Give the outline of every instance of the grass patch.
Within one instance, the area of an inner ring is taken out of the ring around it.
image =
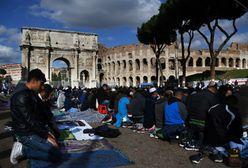
[[[227,79],[244,78],[248,78],[248,69],[244,69],[240,70],[234,69],[236,70],[222,71],[216,71],[216,79],[219,80]],[[195,81],[206,80],[210,80],[210,71],[208,70],[201,73],[196,74],[189,76],[186,77],[187,81]]]

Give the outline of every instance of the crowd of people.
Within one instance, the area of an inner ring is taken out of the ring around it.
[[[165,140],[171,143],[177,143],[186,150],[194,151],[198,151],[198,154],[190,156],[191,163],[199,163],[204,157],[210,153],[212,158],[216,162],[223,162],[224,156],[237,164],[240,159],[240,155],[244,158],[248,157],[248,143],[246,130],[248,127],[247,117],[248,113],[247,108],[248,90],[247,86],[238,88],[228,84],[218,86],[214,81],[210,81],[207,87],[204,88],[199,85],[195,88],[191,87],[187,88],[159,87],[144,88],[124,87],[109,88],[105,83],[101,88],[71,88],[69,87],[53,89],[50,85],[44,83],[46,80],[44,75],[39,69],[30,71],[27,83],[17,87],[14,92],[11,101],[11,113],[14,124],[16,141],[14,144],[11,155],[11,163],[17,163],[20,157],[52,161],[59,161],[61,156],[58,148],[57,139],[59,136],[59,132],[50,109],[50,104],[51,100],[55,100],[57,108],[63,111],[73,112],[78,111],[82,112],[90,108],[98,111],[106,116],[102,121],[103,124],[111,124],[117,128],[124,127],[130,128],[134,132],[142,134],[148,132],[150,137]]]

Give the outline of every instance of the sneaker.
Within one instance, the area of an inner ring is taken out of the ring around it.
[[[140,134],[144,134],[145,132],[146,131],[142,128],[137,128],[137,133]]]
[[[223,162],[223,158],[221,154],[220,153],[216,153],[218,154],[215,154],[211,156],[212,160],[216,163],[222,163]]]
[[[154,135],[155,134],[150,134],[150,137],[153,138],[158,139],[158,136]]]
[[[203,157],[202,153],[198,153],[200,154],[193,155],[189,157],[190,161],[195,164],[199,164],[202,159],[203,161]]]
[[[186,147],[189,142],[189,141],[186,140],[188,139],[182,139],[179,143],[178,145],[183,148]]]
[[[199,151],[199,145],[194,141],[193,141],[186,143],[186,145],[184,147],[185,150],[190,151]]]
[[[22,151],[23,145],[19,142],[15,142],[13,145],[10,157],[10,162],[15,165],[16,164],[18,163],[18,159],[22,157],[23,155]]]
[[[133,125],[132,123],[128,122],[123,122],[122,126],[123,128],[127,128]]]

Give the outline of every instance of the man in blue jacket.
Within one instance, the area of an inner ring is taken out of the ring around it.
[[[185,130],[185,120],[187,116],[187,110],[185,105],[181,102],[183,98],[183,92],[179,90],[180,91],[176,91],[175,96],[169,99],[168,102],[165,103],[164,110],[164,125],[163,130],[164,138],[165,136],[168,140],[172,139],[177,139],[175,138],[179,137],[180,133]]]

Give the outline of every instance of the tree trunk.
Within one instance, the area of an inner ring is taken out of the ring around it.
[[[160,86],[163,86],[164,83],[163,72],[160,60],[159,61],[159,56],[158,59],[157,59],[160,72],[161,75]],[[160,55],[160,54],[159,53],[159,55]]]
[[[185,51],[184,42],[184,38],[183,33],[180,33],[181,46],[182,56],[182,62],[181,60],[182,64],[182,70],[183,72],[181,84],[184,88],[186,81],[186,64]]]
[[[183,70],[182,74],[183,72],[182,76],[182,80],[181,84],[184,88],[186,85],[186,61],[182,61],[182,72]]]
[[[210,69],[210,76],[211,80],[215,80],[215,69],[216,61],[216,57],[215,56],[211,56],[211,60]]]
[[[158,62],[159,56],[160,55],[156,54],[156,82],[158,85],[158,72],[159,74],[158,70],[159,72]]]

